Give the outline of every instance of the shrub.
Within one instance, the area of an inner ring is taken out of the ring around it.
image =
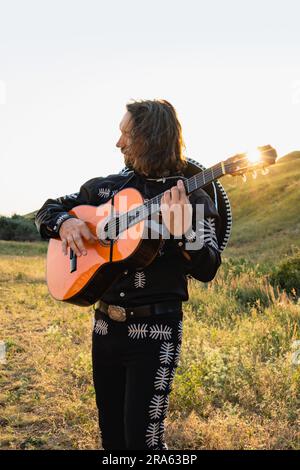
[[[273,272],[270,276],[270,282],[274,285],[276,285],[285,290],[290,294],[296,296],[300,296],[300,250],[293,255],[288,257],[280,262],[275,268]]]
[[[16,214],[11,217],[0,216],[0,239],[4,240],[25,241],[31,241],[40,240],[40,237],[37,231],[33,221]]]

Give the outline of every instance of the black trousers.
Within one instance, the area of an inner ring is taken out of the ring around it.
[[[143,318],[131,319],[121,322],[114,321],[102,313],[95,322],[93,332],[92,354],[93,362],[93,376],[96,395],[96,401],[99,413],[99,424],[103,449],[107,450],[122,449],[129,449],[136,450],[140,449],[157,450],[168,448],[164,440],[164,423],[167,413],[170,393],[181,350],[183,313],[180,311]]]

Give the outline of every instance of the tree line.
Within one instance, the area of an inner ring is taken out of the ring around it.
[[[33,218],[27,218],[17,214],[14,214],[12,217],[0,216],[0,240],[26,241],[31,241],[42,240],[36,228]]]

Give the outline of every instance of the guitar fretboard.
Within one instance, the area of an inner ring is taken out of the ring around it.
[[[112,218],[108,223],[108,232],[109,238],[113,238],[134,225],[146,219],[151,215],[159,211],[160,209],[160,203],[164,193],[161,193],[143,204],[127,212],[120,215],[114,216]],[[204,187],[225,174],[224,166],[222,162],[221,162],[192,176],[186,180],[183,180],[187,195],[188,195],[199,189]]]

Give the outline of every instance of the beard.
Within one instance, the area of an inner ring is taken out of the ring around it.
[[[132,170],[144,176],[149,176],[141,169],[139,164],[137,164],[138,159],[134,158],[132,154],[131,153],[129,148],[124,148],[122,151],[124,157],[124,161],[125,165],[128,169]]]
[[[124,162],[125,166],[131,170],[135,169],[134,168],[134,163],[132,159],[131,160],[130,155],[124,153]]]

